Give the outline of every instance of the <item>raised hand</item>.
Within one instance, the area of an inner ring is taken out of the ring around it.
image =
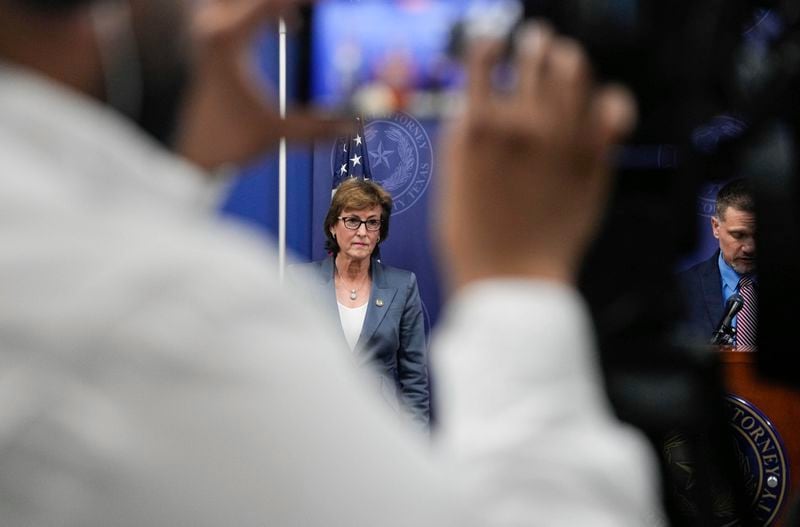
[[[267,96],[271,88],[258,77],[252,52],[253,41],[259,31],[268,23],[276,24],[280,17],[290,24],[297,19],[299,5],[308,0],[201,0],[194,8],[191,27],[194,57],[194,66],[190,89],[178,129],[176,144],[178,152],[200,166],[210,169],[226,163],[241,163],[274,148],[281,136],[291,140],[302,140],[349,131],[347,124],[319,116],[305,110],[291,112],[285,119],[281,119],[278,108]]]
[[[609,153],[614,144],[633,128],[636,109],[628,92],[619,86],[594,86],[587,57],[577,42],[557,36],[544,23],[532,23],[521,30],[512,64],[515,81],[511,89],[499,87],[491,80],[502,55],[500,42],[475,42],[468,55],[468,85],[465,112],[449,126],[442,151],[443,178],[439,194],[440,221],[437,227],[448,276],[455,288],[478,279],[499,276],[538,277],[572,283],[584,252],[598,224],[606,201],[610,178]]]

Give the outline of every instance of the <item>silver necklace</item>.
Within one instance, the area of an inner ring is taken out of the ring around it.
[[[363,279],[361,284],[356,288],[348,288],[344,281],[343,277],[339,272],[337,267],[335,267],[337,275],[339,276],[341,284],[347,289],[349,290],[349,298],[354,301],[358,298],[358,292],[363,286],[367,279],[369,274]]]

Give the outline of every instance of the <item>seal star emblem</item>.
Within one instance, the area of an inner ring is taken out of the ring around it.
[[[394,153],[394,150],[384,150],[382,141],[380,141],[377,150],[373,152],[368,152],[373,159],[373,166],[377,167],[384,163],[388,167],[390,166],[388,159],[389,155]]]

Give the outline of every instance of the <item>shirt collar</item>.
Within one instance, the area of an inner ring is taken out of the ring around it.
[[[720,251],[718,258],[718,265],[723,285],[723,292],[730,293],[736,291],[740,280],[743,275],[741,275],[734,270],[724,259]],[[751,275],[753,282],[757,284],[757,279],[755,275]]]

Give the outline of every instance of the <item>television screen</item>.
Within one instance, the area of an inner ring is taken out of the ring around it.
[[[462,85],[464,75],[458,60],[462,39],[466,34],[489,33],[504,37],[519,20],[524,9],[517,0],[323,0],[314,4],[311,19],[308,23],[308,97],[317,105],[329,110],[344,109],[368,115],[404,111],[423,116],[446,111],[454,91]]]

